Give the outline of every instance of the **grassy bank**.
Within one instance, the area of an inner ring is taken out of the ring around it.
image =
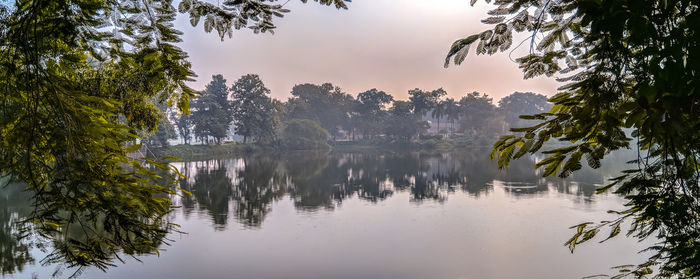
[[[233,143],[226,143],[219,145],[185,145],[183,144],[160,148],[153,149],[153,151],[157,157],[171,156],[187,160],[222,158],[252,153],[270,151],[274,150],[272,147],[253,144]]]
[[[431,152],[447,152],[455,150],[475,148],[491,148],[493,143],[497,138],[475,138],[470,139],[461,137],[463,138],[435,138],[416,140],[408,143],[404,142],[383,142],[379,141],[375,142],[360,141],[348,142],[336,142],[331,144],[332,151],[351,152],[373,150],[391,150]],[[153,153],[158,157],[171,156],[187,160],[185,161],[223,158],[239,156],[248,154],[285,151],[283,152],[299,151],[266,145],[235,143],[227,143],[219,145],[175,145],[163,148],[158,148],[152,149]],[[544,145],[554,148],[557,147],[562,143],[549,142]]]
[[[497,139],[496,137],[446,137],[429,137],[409,142],[388,142],[380,140],[376,141],[337,142],[333,144],[333,150],[348,151],[378,149],[396,149],[443,152],[457,149],[472,148],[490,148]]]

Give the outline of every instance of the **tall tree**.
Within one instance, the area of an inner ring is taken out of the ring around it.
[[[385,106],[393,101],[393,97],[383,91],[380,91],[375,88],[358,94],[357,99],[357,104],[356,108],[359,125],[365,136],[372,137],[381,131],[381,124],[386,116]]]
[[[332,137],[335,137],[340,128],[348,126],[349,121],[349,117],[352,111],[352,105],[354,102],[354,98],[348,94],[344,93],[340,88],[328,83],[321,84],[323,85],[307,84],[295,85],[292,90],[293,97],[288,100],[287,117],[290,119],[307,119],[319,121],[322,127],[330,133]]]
[[[150,146],[156,146],[165,147],[169,146],[169,140],[177,137],[175,129],[172,123],[168,117],[168,109],[167,104],[164,103],[155,105],[159,109],[158,124],[155,129],[151,130],[141,131],[142,139],[141,143]]]
[[[383,129],[386,135],[400,141],[407,142],[418,133],[421,128],[420,126],[422,122],[419,121],[418,116],[413,111],[413,107],[410,101],[405,101],[397,100],[393,102],[392,106],[389,110],[389,115],[385,123]]]
[[[152,145],[156,142],[159,147],[165,147],[169,146],[169,140],[177,138],[177,134],[176,133],[175,128],[167,116],[164,115],[159,118],[159,123],[155,131],[151,132],[153,134],[146,137],[143,142],[147,143],[148,145]]]
[[[461,98],[459,102],[459,106],[461,111],[460,120],[460,126],[462,130],[473,135],[477,134],[486,135],[496,135],[502,133],[502,126],[499,122],[496,113],[496,106],[492,103],[492,99],[486,94],[482,94],[478,92],[472,92]]]
[[[459,105],[455,100],[451,98],[447,98],[444,102],[445,109],[445,115],[447,116],[447,120],[450,121],[451,125],[451,133],[454,133],[455,129],[454,125],[456,120],[458,120],[460,116],[460,109]]]
[[[173,188],[165,186],[173,177],[166,180],[155,174],[151,167],[169,170],[168,166],[146,158],[134,158],[128,154],[140,147],[131,143],[138,141],[138,131],[155,129],[160,116],[153,102],[175,105],[186,114],[190,98],[196,94],[186,84],[194,78],[186,53],[177,46],[181,33],[172,26],[177,14],[171,0],[129,1],[76,0],[54,1],[0,1],[0,107],[0,174],[11,176],[14,181],[24,182],[34,195],[33,201],[42,204],[26,219],[46,237],[64,229],[71,223],[78,222],[91,233],[65,242],[65,248],[50,256],[52,260],[64,259],[70,267],[92,265],[104,269],[120,250],[128,254],[155,252],[165,233],[173,226],[162,217],[170,210],[169,201],[161,197],[173,193]],[[189,14],[194,25],[204,16],[204,31],[217,30],[222,38],[234,28],[250,28],[257,32],[271,31],[274,27],[272,19],[288,12],[282,5],[254,0],[227,1],[221,6],[214,6],[205,1],[180,1],[180,11]],[[322,4],[345,8],[345,2],[340,0],[318,0]],[[104,234],[98,234],[94,229],[98,222]]]
[[[307,119],[292,119],[286,123],[286,127],[282,131],[281,139],[284,146],[289,149],[296,150],[311,150],[326,149],[330,147],[327,143],[329,136],[328,132],[319,125],[318,121],[315,121]]]
[[[437,123],[436,131],[439,135],[440,131],[440,120],[445,116],[446,112],[446,106],[444,102],[445,101],[442,101],[438,100],[435,105],[431,113],[431,116],[436,119]]]
[[[614,220],[600,224],[584,223],[574,227],[577,231],[567,243],[572,252],[577,245],[594,238],[604,226],[611,226],[606,240],[619,235],[623,221],[632,223],[627,234],[638,238],[657,237],[658,243],[648,249],[654,254],[645,262],[636,266],[620,268],[621,275],[645,276],[657,270],[659,277],[698,278],[700,274],[700,158],[700,97],[697,74],[700,64],[698,43],[700,26],[700,6],[693,0],[669,1],[580,1],[576,0],[538,1],[501,0],[485,22],[496,26],[492,29],[455,41],[446,58],[446,67],[452,57],[457,65],[463,61],[471,45],[478,40],[476,54],[491,54],[511,47],[512,32],[530,32],[530,54],[517,59],[527,78],[561,73],[560,81],[565,82],[558,94],[548,100],[555,105],[550,112],[536,114],[527,118],[541,120],[539,124],[528,128],[512,129],[516,134],[506,136],[494,144],[493,156],[503,168],[514,158],[539,151],[546,140],[555,139],[570,143],[569,147],[546,150],[546,157],[536,165],[544,169],[544,176],[557,175],[565,177],[580,169],[583,157],[592,168],[600,167],[600,162],[609,152],[635,144],[639,155],[630,168],[598,191],[616,193],[628,199],[627,209],[616,213]],[[633,130],[631,134],[626,134],[624,128]]]
[[[420,117],[425,116],[430,110],[434,109],[440,99],[448,93],[441,88],[431,91],[424,91],[420,89],[416,88],[409,91],[409,100],[412,104],[414,113]],[[419,133],[423,133],[423,129],[419,129]]]
[[[409,91],[409,99],[413,105],[414,111],[417,115],[423,116],[429,111],[435,107],[438,102],[443,96],[447,95],[447,92],[441,88],[431,91],[424,91],[420,89],[416,88]]]
[[[193,103],[192,120],[195,125],[194,133],[196,137],[203,141],[208,143],[211,137],[216,143],[220,144],[223,139],[227,137],[227,131],[229,126],[233,119],[231,111],[232,111],[231,104],[228,99],[229,92],[225,80],[221,74],[212,76],[212,81],[206,87],[202,93]]]
[[[264,139],[273,140],[276,127],[279,123],[277,107],[273,104],[273,100],[269,97],[270,89],[266,88],[258,75],[252,74],[244,75],[231,86],[231,95],[233,107],[233,113],[234,125],[236,134],[243,136],[245,142],[250,138],[255,138],[256,142]]]
[[[176,103],[180,109],[187,111],[186,103],[194,92],[184,84],[194,76],[184,53],[174,44],[180,41],[179,34],[171,25],[176,13],[169,1],[153,1],[148,4],[107,1],[17,1],[0,2],[0,128],[0,176],[10,175],[13,181],[26,183],[27,190],[34,194],[32,203],[37,205],[27,221],[43,235],[60,235],[71,224],[81,223],[88,232],[97,227],[107,228],[105,234],[89,233],[65,243],[65,253],[57,251],[51,258],[65,260],[69,265],[106,267],[111,257],[127,247],[144,247],[152,252],[171,225],[162,218],[168,211],[170,203],[157,195],[174,194],[172,188],[162,186],[172,179],[161,179],[150,168],[169,169],[163,164],[154,164],[146,158],[134,158],[128,154],[139,149],[137,133],[156,129],[160,114],[154,103]],[[123,252],[134,254],[141,249],[132,249]]]
[[[551,103],[547,103],[547,96],[530,92],[515,92],[502,98],[498,103],[499,112],[505,117],[505,121],[511,128],[525,127],[533,124],[532,121],[528,122],[529,121],[520,118],[521,115],[530,115],[548,112],[552,107]]]
[[[177,112],[173,112],[171,115],[171,118],[175,119],[175,124],[178,135],[183,141],[185,145],[190,144],[190,140],[192,136],[193,132],[194,124],[191,115],[185,114],[180,114],[179,117]]]

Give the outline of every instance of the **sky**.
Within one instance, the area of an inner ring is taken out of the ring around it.
[[[409,90],[415,88],[431,90],[443,87],[448,93],[448,97],[459,99],[467,93],[475,91],[485,93],[497,100],[515,91],[539,93],[552,96],[558,86],[554,79],[545,77],[526,80],[514,59],[527,53],[528,47],[517,48],[510,56],[508,52],[491,56],[485,55],[476,56],[473,50],[461,66],[443,67],[446,54],[453,41],[489,28],[479,21],[486,17],[486,11],[493,6],[480,2],[472,8],[467,0],[353,0],[346,11],[313,3],[302,4],[300,0],[292,0],[284,6],[292,11],[284,17],[276,19],[275,34],[256,34],[246,29],[235,31],[233,37],[222,42],[216,33],[205,33],[202,26],[191,27],[187,15],[179,15],[175,26],[184,31],[181,47],[189,53],[193,69],[198,76],[197,81],[190,84],[196,89],[203,89],[214,74],[223,74],[230,85],[243,75],[251,73],[258,74],[276,99],[285,100],[289,97],[292,87],[297,84],[330,82],[352,95],[374,88],[385,91],[398,99],[407,99]],[[514,45],[518,44],[526,35],[514,38]]]

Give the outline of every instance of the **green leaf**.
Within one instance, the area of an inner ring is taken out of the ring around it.
[[[613,228],[610,233],[608,237],[600,241],[600,243],[604,242],[618,235],[621,231],[621,225],[622,224],[618,223],[614,225]]]
[[[463,62],[467,55],[471,44],[479,38],[479,35],[472,35],[466,38],[458,40],[453,43],[446,57],[444,67],[446,68],[450,65],[450,60],[454,55],[454,61],[455,65],[459,65]]]
[[[129,153],[131,153],[139,150],[143,146],[140,144],[135,144],[127,146],[126,151]]]

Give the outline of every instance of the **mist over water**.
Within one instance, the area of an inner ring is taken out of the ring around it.
[[[288,152],[179,163],[178,167],[188,178],[181,181],[181,187],[193,195],[171,197],[177,206],[171,217],[186,234],[171,234],[171,245],[160,245],[160,256],[139,256],[140,262],[130,258],[105,272],[90,268],[80,278],[575,278],[609,272],[609,267],[640,261],[643,255],[636,254],[643,246],[630,239],[620,238],[603,245],[583,245],[572,255],[563,244],[573,233],[567,227],[586,221],[607,219],[605,210],[622,208],[623,199],[610,195],[594,195],[595,188],[619,172],[628,156],[620,154],[613,155],[599,170],[583,169],[567,179],[543,178],[533,168],[537,155],[516,161],[506,170],[499,170],[494,162],[489,161],[487,148],[445,153],[428,153],[397,151],[331,152]],[[36,249],[29,249],[34,259],[9,278],[24,278],[33,274],[43,278],[54,272],[56,266],[40,266],[42,253]],[[6,209],[20,213],[27,210],[10,206]],[[72,274],[68,269],[62,271],[63,276]]]

